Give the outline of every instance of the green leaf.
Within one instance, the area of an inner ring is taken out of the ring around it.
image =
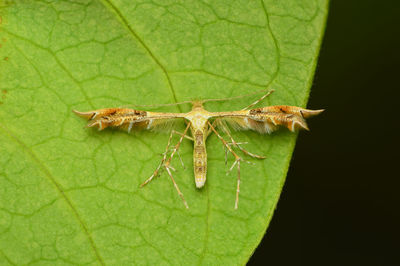
[[[242,164],[239,209],[234,211],[236,183],[235,170],[227,177],[222,146],[214,134],[208,138],[208,178],[205,188],[195,189],[192,166],[192,142],[184,139],[180,153],[187,168],[181,169],[178,157],[172,162],[177,170],[173,174],[191,209],[185,209],[166,172],[143,188],[138,186],[150,176],[160,161],[168,139],[168,134],[145,131],[133,134],[111,130],[99,131],[83,128],[86,122],[73,114],[72,109],[83,111],[134,104],[153,104],[172,103],[194,99],[221,98],[241,95],[268,87],[277,90],[262,105],[283,104],[305,106],[311,85],[327,13],[328,0],[202,1],[177,1],[173,0],[133,1],[126,0],[16,1],[0,1],[0,264],[101,264],[120,265],[133,263],[154,265],[181,264],[189,265],[198,264],[226,265],[245,264],[260,241],[270,221],[284,182],[297,135],[283,129],[271,135],[260,135],[254,132],[234,132],[236,141],[247,141],[246,150],[269,156],[264,160],[248,159],[256,165]],[[213,111],[238,110],[256,100],[261,94],[230,101],[207,103],[206,108]],[[190,106],[181,105],[158,109],[173,112],[190,110]],[[183,130],[183,122],[176,129]]]

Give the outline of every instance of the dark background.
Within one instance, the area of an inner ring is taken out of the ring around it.
[[[300,132],[285,186],[267,234],[249,261],[250,265],[400,265],[400,158],[399,154],[400,120],[400,44],[400,1],[342,0],[331,0],[327,25],[308,107],[312,109],[326,108],[324,113],[308,122],[312,132]]]

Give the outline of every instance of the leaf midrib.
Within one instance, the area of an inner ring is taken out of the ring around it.
[[[128,22],[127,20],[122,14],[117,7],[108,0],[103,0],[104,6],[105,6],[111,9],[116,14],[120,21],[123,26],[128,30],[131,35],[135,39],[139,42],[149,55],[152,59],[160,68],[164,74],[167,80],[169,88],[171,92],[173,99],[176,102],[174,103],[178,102],[177,99],[175,90],[170,77],[165,66],[161,64],[160,60],[156,57],[149,47],[144,41],[143,39],[139,37],[139,36],[133,28]],[[176,106],[181,113],[182,111],[179,105]]]

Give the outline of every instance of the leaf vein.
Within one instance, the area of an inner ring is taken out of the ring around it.
[[[38,167],[44,174],[47,178],[55,187],[57,191],[65,201],[70,208],[73,214],[77,220],[88,239],[91,247],[94,252],[96,257],[98,261],[101,265],[105,265],[105,264],[93,239],[89,231],[87,226],[83,220],[80,216],[76,208],[68,197],[65,193],[62,187],[55,179],[49,170],[31,149],[12,132],[4,126],[5,125],[0,124],[0,130],[13,141],[20,146],[23,151],[32,159],[32,161],[36,163]]]
[[[103,0],[117,15],[123,24],[128,30],[131,34],[142,46],[147,52],[153,60],[160,68],[164,74],[167,80],[172,95],[175,102],[178,102],[177,99],[174,87],[173,86],[171,79],[166,68],[159,60],[154,54],[146,43],[139,36],[133,28],[128,22],[127,20],[116,6],[108,0]],[[181,113],[181,109],[179,105],[177,107]]]

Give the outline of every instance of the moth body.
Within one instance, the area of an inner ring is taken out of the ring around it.
[[[99,131],[109,127],[116,127],[124,129],[130,132],[135,129],[143,129],[152,130],[161,127],[166,127],[170,122],[179,119],[185,119],[187,123],[185,131],[182,133],[172,130],[161,162],[153,173],[141,186],[146,185],[164,169],[168,174],[184,204],[188,207],[183,195],[173,177],[172,173],[175,169],[171,165],[172,158],[177,153],[184,138],[190,139],[193,143],[193,168],[196,188],[201,188],[205,185],[207,173],[207,159],[206,142],[208,135],[212,132],[218,137],[223,144],[226,151],[233,155],[235,160],[228,172],[236,167],[238,172],[237,177],[237,181],[235,209],[238,207],[240,184],[240,168],[241,162],[245,160],[236,153],[233,148],[238,149],[248,156],[259,159],[264,159],[265,156],[256,155],[244,149],[241,145],[246,143],[235,142],[228,128],[228,124],[235,129],[240,130],[252,130],[262,133],[270,133],[276,130],[281,126],[285,127],[292,131],[299,129],[309,130],[305,119],[320,114],[323,110],[311,110],[293,106],[283,105],[279,105],[256,108],[251,108],[272,93],[272,90],[253,103],[241,110],[221,112],[209,112],[203,108],[203,102],[218,100],[220,99],[212,99],[201,101],[192,101],[192,111],[185,113],[168,113],[143,111],[125,108],[109,108],[101,109],[85,112],[73,111],[78,115],[89,120],[87,127],[97,127]],[[181,137],[174,147],[171,153],[170,148],[173,134],[177,134]],[[216,128],[222,130],[229,138],[231,142],[227,142],[218,132]],[[190,128],[191,136],[187,136],[189,130]]]
[[[201,102],[194,102],[193,105],[192,111],[187,114],[186,119],[189,120],[191,133],[193,138],[194,147],[193,150],[193,167],[194,171],[195,183],[197,188],[202,188],[206,182],[207,168],[207,159],[206,144],[206,140],[208,136],[208,119],[211,117],[209,112],[203,109]]]

